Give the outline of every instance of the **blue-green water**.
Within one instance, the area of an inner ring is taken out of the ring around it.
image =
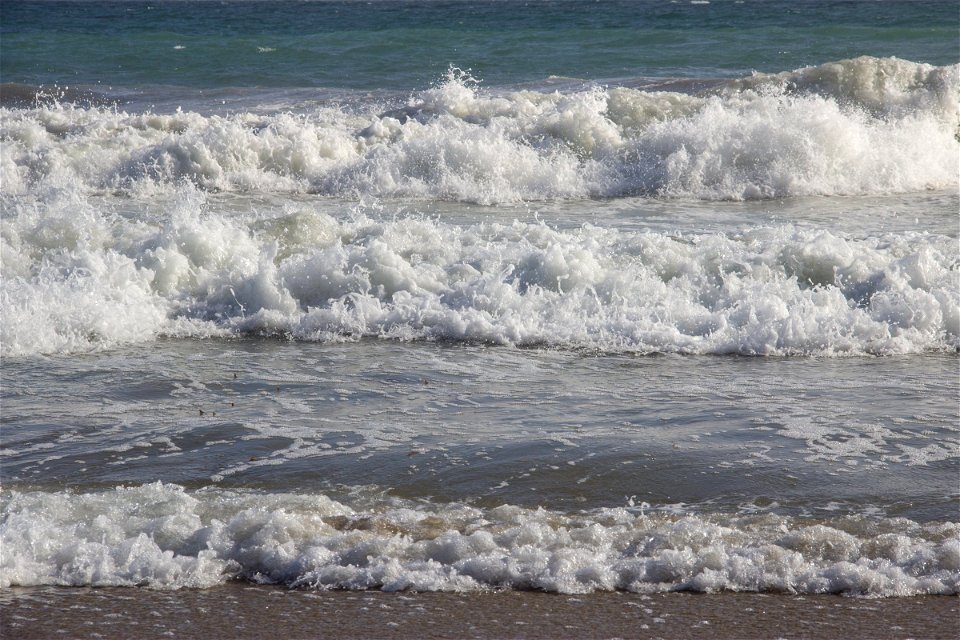
[[[894,56],[941,66],[958,61],[958,5],[952,1],[875,2],[719,0],[705,4],[648,0],[586,2],[577,0],[519,2],[496,0],[474,2],[410,0],[281,2],[3,2],[0,6],[0,75],[5,83],[97,85],[134,88],[160,84],[199,87],[318,87],[411,90],[436,81],[451,64],[469,70],[488,85],[535,82],[554,76],[599,80],[641,77],[737,77],[756,71],[776,72],[864,55],[879,57]]]

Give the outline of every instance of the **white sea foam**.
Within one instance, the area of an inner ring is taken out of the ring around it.
[[[304,340],[337,341],[373,336],[401,339],[442,339],[639,352],[839,355],[908,353],[956,348],[960,342],[960,302],[955,239],[924,233],[900,233],[864,238],[788,225],[747,229],[730,235],[643,233],[587,226],[573,231],[532,223],[455,225],[412,217],[383,221],[360,215],[339,221],[322,212],[289,204],[284,215],[252,218],[207,211],[205,193],[184,186],[177,201],[146,219],[105,212],[89,199],[68,191],[60,198],[21,207],[2,224],[2,348],[5,356],[73,352],[170,336],[201,336],[243,333],[284,335]]]
[[[765,74],[759,73],[731,84],[734,89],[755,89],[770,85],[781,87],[792,92],[823,95],[847,104],[851,103],[881,114],[906,115],[917,112],[939,112],[946,118],[956,118],[960,97],[957,88],[959,70],[957,66],[938,67],[926,64],[919,64],[896,58],[878,58],[863,56],[854,59],[844,60],[777,74]]]
[[[487,93],[459,72],[387,113],[328,105],[306,113],[203,115],[191,112],[130,114],[103,108],[56,106],[2,110],[0,164],[3,355],[66,353],[173,336],[268,333],[308,340],[342,340],[369,336],[540,344],[635,352],[790,354],[906,353],[956,348],[960,339],[960,302],[955,239],[916,233],[865,238],[784,226],[743,230],[733,235],[640,233],[593,228],[564,232],[535,224],[457,226],[438,220],[335,219],[312,206],[289,203],[282,215],[241,216],[207,206],[207,190],[329,194],[496,202],[643,193],[680,198],[731,199],[810,194],[871,194],[957,185],[957,77],[960,67],[931,67],[894,59],[859,58],[775,76],[753,77],[708,96],[597,88],[569,93]]]
[[[164,115],[64,106],[0,110],[2,194],[35,194],[77,183],[88,189],[127,191],[188,180],[203,188],[439,199],[487,203],[642,194],[695,199],[747,199],[805,195],[874,194],[956,186],[958,96],[960,66],[935,67],[894,59],[860,58],[778,75],[758,76],[733,83],[715,95],[699,96],[621,88],[598,88],[567,93],[518,92],[506,94],[486,93],[462,74],[452,73],[445,83],[412,96],[403,108],[382,112],[369,106],[321,107],[305,113],[206,115],[186,111]]]
[[[898,596],[957,593],[960,588],[960,527],[955,523],[921,524],[903,519],[851,517],[807,523],[773,515],[702,518],[691,514],[644,513],[639,508],[607,509],[571,514],[509,506],[483,509],[461,504],[410,503],[381,499],[355,509],[322,495],[252,493],[212,490],[189,492],[178,486],[156,483],[95,493],[15,493],[5,498],[0,533],[0,584],[4,587],[39,584],[207,588],[235,578],[300,587],[440,591],[466,591],[494,587],[576,593],[615,590],[642,592],[685,590],[712,592],[717,590]]]

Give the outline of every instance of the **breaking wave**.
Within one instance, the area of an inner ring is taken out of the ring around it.
[[[454,224],[423,218],[372,219],[361,213],[340,221],[309,206],[288,205],[285,214],[248,221],[226,213],[207,212],[205,193],[187,187],[175,204],[148,220],[103,213],[90,199],[68,194],[61,200],[25,208],[2,226],[2,349],[5,356],[73,352],[151,340],[159,336],[276,335],[315,341],[355,340],[363,337],[473,341],[518,345],[543,345],[637,353],[668,352],[698,354],[821,355],[912,353],[956,348],[960,342],[960,288],[955,239],[921,232],[893,233],[858,239],[836,232],[785,225],[749,228],[734,234],[641,232],[593,227],[562,231],[537,222]]]
[[[269,114],[127,113],[113,108],[39,103],[33,108],[2,108],[0,171],[3,194],[33,194],[77,184],[94,191],[136,192],[146,185],[171,185],[186,180],[206,190],[300,192],[340,196],[401,197],[486,203],[647,195],[672,198],[741,200],[806,195],[863,195],[952,187],[957,184],[956,162],[960,148],[957,137],[960,66],[938,67],[901,60],[862,57],[781,74],[758,74],[701,94],[653,91],[623,87],[597,87],[565,92],[485,91],[465,73],[452,71],[445,82],[415,94],[402,106],[357,102]]]
[[[958,593],[960,586],[960,531],[955,523],[918,523],[905,519],[850,517],[808,523],[774,515],[702,518],[695,515],[670,515],[637,508],[604,509],[574,514],[504,505],[493,508],[384,499],[356,509],[323,495],[281,494],[210,490],[188,492],[176,485],[156,483],[95,493],[16,493],[6,498],[0,529],[0,586],[57,585],[207,588],[233,579],[310,588],[440,591],[469,591],[487,588],[532,589],[565,593],[623,590],[636,592],[691,591],[739,591],[899,596]]]

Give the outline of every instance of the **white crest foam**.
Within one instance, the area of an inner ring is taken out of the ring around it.
[[[342,196],[362,195],[492,203],[637,194],[712,200],[905,192],[956,186],[957,127],[960,66],[935,67],[894,59],[860,58],[772,76],[758,76],[733,83],[717,94],[705,96],[602,87],[563,94],[525,91],[499,95],[483,91],[466,77],[452,73],[445,83],[416,95],[402,108],[381,113],[368,107],[319,107],[308,113],[205,115],[183,111],[171,114],[131,113],[69,105],[0,110],[2,193],[34,193],[79,184],[90,190],[130,191],[187,180],[207,190],[303,192]]]
[[[187,187],[165,212],[149,221],[102,212],[88,198],[66,197],[20,209],[16,217],[3,220],[2,345],[4,356],[74,352],[171,336],[187,337],[247,333],[284,335],[305,340],[352,340],[367,336],[401,339],[442,339],[648,353],[818,355],[910,353],[957,348],[960,335],[960,305],[955,238],[915,232],[856,239],[837,232],[786,225],[748,229],[731,235],[646,233],[591,227],[565,231],[534,223],[456,225],[411,217],[382,221],[359,215],[342,221],[308,208],[291,207],[287,215],[249,220],[223,212],[207,212],[203,193]]]
[[[494,587],[576,593],[617,590],[652,592],[679,590],[710,592],[718,590],[899,596],[957,593],[960,588],[960,530],[955,522],[922,524],[903,519],[848,517],[811,524],[772,515],[738,517],[648,514],[636,509],[603,509],[574,515],[507,505],[485,510],[462,504],[405,503],[394,499],[356,510],[323,495],[267,494],[207,490],[191,493],[178,486],[157,483],[94,493],[15,493],[6,497],[0,529],[0,586],[57,585],[205,588],[236,578],[295,587],[437,591],[466,591]]]

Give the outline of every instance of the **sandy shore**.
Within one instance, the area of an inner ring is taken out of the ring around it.
[[[234,584],[202,591],[179,590],[170,592],[115,588],[18,588],[1,591],[0,638],[40,638],[266,638],[287,640],[301,638],[888,638],[955,638],[960,636],[960,599],[953,597],[863,599],[834,596],[797,596],[724,593],[707,595],[677,593],[649,595],[610,593],[574,596],[526,592],[468,594],[294,591],[246,584]]]

